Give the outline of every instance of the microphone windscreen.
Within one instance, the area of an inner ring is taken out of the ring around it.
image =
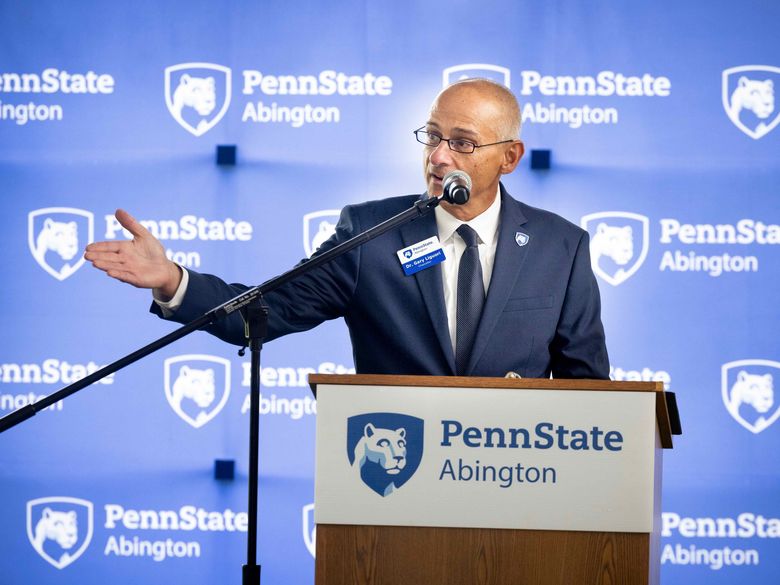
[[[470,176],[466,172],[459,170],[455,170],[446,174],[443,180],[443,186],[444,190],[447,190],[453,182],[459,182],[462,184],[470,191],[472,186],[472,182]]]
[[[453,204],[462,205],[468,202],[472,183],[468,174],[459,170],[455,170],[446,174],[442,183],[443,187],[442,198],[446,201]]]

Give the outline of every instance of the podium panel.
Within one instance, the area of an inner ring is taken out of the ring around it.
[[[658,563],[657,549],[662,447],[672,445],[662,386],[654,383],[373,376],[311,376],[318,398],[315,521],[317,525],[316,582],[320,585],[334,583],[656,583]]]

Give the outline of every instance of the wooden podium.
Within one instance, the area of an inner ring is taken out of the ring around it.
[[[662,384],[650,382],[444,377],[310,375],[310,383],[318,397],[317,462],[315,510],[316,532],[315,585],[421,585],[448,584],[577,585],[658,584],[662,451],[672,447],[672,433]],[[363,486],[355,466],[348,461],[346,420],[354,413],[409,412],[418,402],[425,413],[425,449],[422,460],[434,467],[460,441],[465,451],[486,459],[499,455],[528,461],[531,456],[554,462],[554,481],[544,486],[527,482],[507,487],[498,484],[449,481],[451,475],[436,467],[423,471],[423,463],[407,483],[385,497]],[[537,422],[536,443],[510,444],[505,437],[525,437],[515,430],[464,425],[477,419],[491,423],[521,420]],[[549,428],[559,428],[556,444],[548,447]],[[416,510],[411,519],[403,517],[407,507]],[[437,477],[441,488],[424,486]],[[573,441],[587,435],[592,444]]]

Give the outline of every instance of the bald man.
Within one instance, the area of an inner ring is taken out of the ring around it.
[[[442,202],[435,212],[385,234],[267,295],[269,326],[267,340],[314,327],[324,321],[343,316],[349,329],[357,373],[440,375],[501,376],[513,371],[524,377],[607,378],[609,370],[597,285],[590,264],[587,233],[559,216],[526,205],[512,198],[500,183],[501,176],[513,172],[524,154],[523,144],[519,139],[520,113],[516,98],[507,88],[487,80],[465,80],[447,87],[434,100],[426,124],[414,132],[423,149],[423,169],[428,192],[347,206],[342,212],[334,236],[319,248],[318,254],[405,210],[421,197],[441,196],[445,174],[459,169],[472,178],[471,198],[462,206]],[[185,270],[166,259],[162,245],[125,211],[116,212],[119,222],[134,235],[131,242],[100,242],[88,246],[84,257],[113,278],[154,291],[153,313],[184,324],[248,289],[245,285],[229,284],[214,276]],[[433,238],[433,247],[442,249],[444,260],[416,271],[405,269],[398,253]],[[207,330],[230,343],[245,345],[244,328],[240,315],[234,314]]]

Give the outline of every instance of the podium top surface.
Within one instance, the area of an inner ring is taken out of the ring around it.
[[[528,389],[588,390],[658,392],[664,392],[663,382],[644,382],[578,379],[518,378],[489,377],[437,376],[388,375],[365,374],[351,375],[309,374],[309,383],[313,391],[318,384],[353,385],[384,385],[432,387],[461,387],[484,388]]]
[[[557,379],[439,376],[385,375],[368,374],[350,375],[309,374],[309,383],[316,397],[316,388],[319,384],[342,385],[441,387],[506,389],[511,390],[533,389],[538,390],[642,392],[654,392],[656,396],[656,415],[662,448],[673,448],[670,417],[662,382],[643,382],[578,379]]]

